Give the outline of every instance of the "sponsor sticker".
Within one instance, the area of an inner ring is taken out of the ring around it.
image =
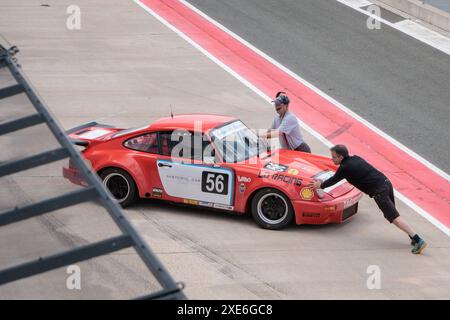
[[[238,182],[247,183],[251,183],[252,179],[249,177],[242,176],[238,176]]]
[[[198,203],[200,206],[209,207],[213,207],[214,204],[210,202],[205,202],[201,201]]]
[[[313,198],[314,194],[313,190],[310,188],[304,187],[306,188],[302,188],[300,192],[300,195],[303,200],[311,200]]]
[[[187,204],[194,205],[198,205],[198,201],[196,200],[188,199],[184,199],[184,203]]]
[[[244,183],[241,183],[239,187],[239,189],[240,193],[244,193],[246,189],[246,187]]]
[[[222,140],[225,137],[231,135],[244,129],[246,129],[246,126],[240,121],[235,121],[235,122],[213,130],[212,135],[216,139]]]
[[[288,168],[287,166],[279,164],[275,164],[270,162],[264,166],[265,169],[280,172],[285,172]]]
[[[214,204],[213,207],[219,209],[227,210],[231,210],[231,211],[235,208],[232,206],[220,204]]]
[[[153,188],[152,192],[153,196],[153,197],[160,198],[162,197],[163,191],[162,189],[157,188]]]
[[[298,175],[299,173],[299,171],[297,169],[291,168],[287,171],[289,173],[287,174],[294,175]]]

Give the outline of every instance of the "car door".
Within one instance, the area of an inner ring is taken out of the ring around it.
[[[183,140],[174,144],[174,139],[172,134],[169,141],[169,134],[160,134],[162,145],[168,145],[167,151],[171,151],[171,154],[163,154],[163,157],[157,160],[157,171],[164,191],[168,196],[176,198],[181,202],[224,209],[232,210],[234,198],[234,171],[228,168],[224,168],[213,164],[205,164],[203,161],[203,152],[210,142],[201,139],[201,144],[195,143],[194,134],[190,133],[190,138],[187,134]],[[180,153],[174,153],[174,148],[178,148],[178,150],[184,150]]]

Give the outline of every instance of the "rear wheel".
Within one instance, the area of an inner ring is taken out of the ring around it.
[[[294,215],[294,211],[289,199],[281,192],[275,189],[268,188],[258,191],[252,200],[252,215],[257,224],[263,228],[275,230],[281,229],[287,226],[292,222]]]
[[[135,183],[132,177],[125,171],[121,169],[115,168],[109,168],[102,171],[100,175],[104,185],[110,192],[122,207],[126,207],[130,205],[136,201],[138,196],[138,191]]]

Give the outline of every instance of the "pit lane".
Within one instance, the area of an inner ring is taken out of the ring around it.
[[[360,212],[346,224],[322,226],[293,226],[283,231],[260,230],[250,218],[169,205],[154,201],[143,200],[125,212],[175,278],[186,283],[186,295],[193,299],[285,299],[334,298],[351,299],[450,298],[450,240],[427,221],[400,203],[399,210],[430,244],[423,256],[418,257],[411,254],[408,239],[385,221],[372,200],[366,197],[360,202]],[[69,1],[48,1],[51,7],[41,7],[38,2],[7,0],[0,5],[0,30],[22,50],[19,56],[23,68],[66,129],[93,120],[126,127],[139,126],[170,113],[170,104],[175,113],[205,112],[221,114],[236,115],[253,128],[268,128],[274,113],[268,104],[130,1],[109,1],[107,6],[87,0],[77,2],[82,10],[82,30],[70,31],[65,26]],[[64,287],[67,275],[62,268],[39,278],[32,278],[0,287],[0,298],[125,298],[138,295],[155,284],[148,280],[132,251],[125,251],[81,266],[84,279],[82,291],[71,291]],[[5,266],[36,256],[36,248],[42,253],[51,252],[55,249],[84,243],[114,230],[112,224],[105,224],[97,207],[92,206],[64,212],[62,216],[55,214],[20,225],[13,225],[0,234],[0,265]],[[54,165],[37,174],[25,174],[0,187],[2,209],[15,201],[23,202],[40,197],[43,193],[52,194],[66,187],[64,179],[56,181],[61,175],[60,166]],[[366,285],[370,265],[379,265],[382,275],[381,290],[369,290]],[[314,152],[328,155],[327,149],[304,131],[307,140]]]

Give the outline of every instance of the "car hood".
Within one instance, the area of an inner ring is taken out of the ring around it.
[[[254,161],[254,164],[246,164],[245,166],[252,169],[253,172],[258,171],[260,176],[277,173],[290,176],[296,177],[302,180],[302,184],[306,185],[315,179],[325,180],[334,175],[337,168],[333,163],[331,159],[323,156],[283,149],[275,151],[268,156],[259,158]],[[351,191],[354,187],[345,180],[342,181],[331,187],[325,189],[324,191],[334,198],[341,196]]]

